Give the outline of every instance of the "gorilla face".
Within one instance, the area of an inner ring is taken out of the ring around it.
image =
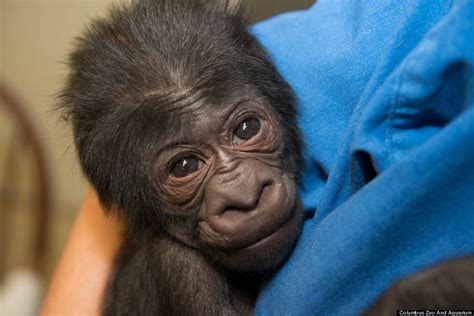
[[[165,202],[167,214],[171,217],[182,217],[181,221],[169,221],[166,227],[168,233],[187,245],[202,250],[228,268],[248,272],[275,269],[286,258],[299,233],[301,222],[301,209],[296,192],[295,173],[287,169],[283,155],[283,128],[264,99],[246,97],[224,100],[218,104],[211,104],[203,100],[199,102],[176,104],[159,114],[167,122],[160,132],[164,141],[158,143],[155,170],[155,184],[158,196]]]

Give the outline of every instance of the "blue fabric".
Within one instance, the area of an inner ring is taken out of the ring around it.
[[[358,315],[379,296],[381,292],[401,277],[447,258],[462,256],[474,251],[474,1],[421,1],[375,1],[321,0],[308,11],[285,14],[256,25],[252,30],[268,50],[283,75],[295,90],[300,102],[299,119],[306,143],[302,194],[306,211],[308,215],[301,238],[290,260],[277,275],[264,286],[256,305],[256,315]]]

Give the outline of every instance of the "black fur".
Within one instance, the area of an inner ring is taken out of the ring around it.
[[[108,17],[95,21],[77,42],[69,63],[71,71],[62,96],[62,108],[72,125],[76,147],[84,173],[95,188],[104,207],[118,211],[128,225],[126,243],[118,259],[116,272],[106,296],[104,315],[225,315],[250,313],[260,276],[247,277],[222,265],[210,254],[203,255],[198,248],[183,243],[175,230],[166,228],[181,222],[186,235],[194,235],[198,212],[182,215],[172,211],[169,200],[163,198],[157,191],[155,158],[160,144],[175,127],[190,123],[179,117],[170,121],[162,117],[163,109],[183,107],[202,100],[210,104],[219,104],[243,95],[263,101],[275,117],[281,133],[281,150],[273,162],[285,172],[298,178],[301,167],[301,140],[296,124],[295,99],[290,88],[277,72],[264,50],[247,29],[243,5],[229,6],[225,1],[193,0],[135,0],[130,4],[113,6]],[[275,255],[279,250],[272,248],[264,256],[280,261],[289,254]],[[295,240],[300,227],[296,224],[295,228],[286,239]],[[249,266],[257,269],[259,262]],[[257,271],[267,275],[270,271]],[[302,206],[297,202],[298,213]],[[297,214],[295,223],[301,220]]]
[[[395,315],[398,310],[463,310],[468,311],[474,309],[474,256],[472,255],[467,257],[450,260],[421,271],[398,282],[390,288],[384,294],[365,314],[368,316],[384,316]]]
[[[164,124],[155,113],[154,108],[156,99],[164,103],[176,102],[198,90],[209,98],[222,99],[231,91],[244,91],[243,87],[249,87],[258,95],[268,100],[285,130],[285,145],[286,165],[299,174],[301,166],[301,142],[296,123],[293,92],[277,72],[263,49],[246,28],[243,5],[226,10],[221,1],[197,0],[139,0],[128,6],[114,6],[107,18],[95,21],[83,37],[77,39],[76,47],[70,58],[71,73],[62,96],[63,109],[72,122],[77,150],[84,172],[96,189],[103,205],[108,209],[115,208],[123,212],[133,233],[159,232],[163,216],[160,202],[153,189],[153,167],[151,159],[154,153],[153,143],[160,139],[159,125]]]

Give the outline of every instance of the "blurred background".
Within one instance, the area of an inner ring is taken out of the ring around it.
[[[0,316],[34,314],[41,300],[64,244],[78,208],[88,188],[87,182],[81,174],[75,155],[70,131],[54,112],[55,98],[63,83],[67,70],[64,64],[74,37],[80,33],[91,18],[103,15],[108,5],[116,0],[0,0]],[[315,0],[250,0],[252,23],[286,11],[302,9],[310,6]]]

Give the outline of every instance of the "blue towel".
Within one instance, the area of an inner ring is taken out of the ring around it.
[[[288,13],[258,24],[251,29],[268,50],[282,74],[295,90],[299,98],[299,123],[305,138],[305,168],[301,192],[308,217],[300,240],[290,260],[276,276],[264,285],[256,305],[256,315],[357,315],[367,308],[386,288],[402,277],[447,258],[457,257],[474,253],[474,1],[415,0],[411,1],[388,0],[380,1],[320,0],[306,12]]]

